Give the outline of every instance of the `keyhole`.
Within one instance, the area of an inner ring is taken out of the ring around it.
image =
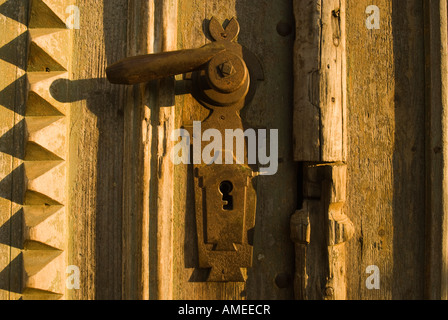
[[[233,198],[230,194],[233,190],[233,184],[229,181],[224,181],[220,183],[219,189],[223,196],[222,199],[223,203],[223,209],[227,211],[229,211],[233,210]]]

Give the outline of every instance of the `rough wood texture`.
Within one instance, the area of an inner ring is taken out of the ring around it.
[[[151,111],[146,101],[148,97],[146,93],[147,85],[127,87],[127,103],[125,107],[124,157],[123,186],[124,190],[123,201],[123,247],[122,251],[123,277],[123,299],[149,299],[149,210],[150,189],[149,182],[150,166],[146,163],[150,163],[151,141],[151,128],[149,123],[151,115]],[[127,56],[133,56],[153,52],[153,44],[151,40],[154,26],[154,8],[147,1],[142,7],[139,1],[129,1],[127,33],[128,33]]]
[[[380,11],[380,29],[366,29],[366,8],[373,3],[368,0],[347,0],[347,28],[348,140],[348,168],[347,213],[355,225],[355,239],[347,243],[347,299],[423,299],[424,276],[425,202],[425,151],[424,64],[423,5],[422,1],[375,1]],[[366,267],[376,265],[380,270],[380,290],[367,290],[365,283],[367,278]]]
[[[126,299],[172,299],[172,237],[173,193],[166,190],[172,190],[174,166],[171,161],[171,150],[173,143],[170,138],[174,125],[174,79],[172,78],[127,88],[127,102],[125,106],[124,132],[123,207],[123,235],[122,262],[123,288],[122,297]],[[127,51],[128,57],[150,53],[175,50],[177,35],[177,1],[151,1],[142,6],[139,1],[129,1],[127,32],[128,36]]]
[[[311,299],[342,300],[346,299],[345,243],[353,234],[353,225],[342,211],[346,200],[346,166],[342,163],[346,158],[347,149],[346,78],[346,0],[321,1],[294,1],[294,12],[296,19],[296,36],[294,50],[294,160],[311,162],[305,165],[303,187],[305,201],[304,208],[296,213],[291,219],[291,227],[296,229],[297,218],[307,216],[312,235],[306,245],[292,233],[292,237],[296,244],[296,260],[295,295],[296,299]],[[322,162],[342,162],[339,164],[330,164],[326,167],[312,166]]]
[[[294,160],[299,161],[333,162],[346,160],[347,143],[346,134],[346,85],[345,44],[346,40],[345,25],[345,0],[333,0],[329,1],[316,0],[312,1],[294,1],[294,12],[296,20],[296,39],[294,49],[294,144]]]
[[[295,244],[295,263],[294,286],[294,295],[296,300],[308,300],[307,289],[308,284],[307,263],[307,248],[310,242],[311,227],[310,224],[310,213],[308,209],[308,203],[304,201],[303,209],[296,211],[297,212],[291,216],[291,239]]]
[[[78,0],[75,4],[80,8],[80,29],[75,31],[72,55],[73,63],[69,81],[54,83],[54,89],[70,93],[69,99],[72,104],[70,127],[69,198],[69,249],[68,264],[80,267],[80,290],[69,290],[68,295],[70,299],[122,299],[122,241],[125,230],[122,230],[123,204],[124,110],[125,100],[123,87],[110,85],[105,78],[106,66],[126,56],[127,20],[128,0],[110,0],[102,1]]]
[[[152,272],[157,275],[150,286],[150,299],[173,299],[174,263],[174,228],[173,223],[174,215],[178,213],[174,209],[174,194],[176,190],[174,186],[174,165],[171,158],[172,150],[174,143],[171,139],[171,134],[175,127],[176,120],[174,92],[174,77],[161,80],[158,84],[157,90],[152,93],[158,103],[152,105],[154,112],[151,118],[153,131],[152,136],[154,140],[151,167],[151,191],[152,201],[150,205],[150,219],[153,223],[150,228],[149,232],[153,237],[150,241],[150,252],[156,253],[149,258],[153,266]],[[178,26],[177,21],[178,5],[177,0],[164,0],[156,2],[155,15],[159,20],[155,22],[154,32],[155,36],[154,48],[155,52],[166,51],[174,51],[177,47]],[[152,290],[156,287],[157,291]]]
[[[426,86],[427,102],[426,115],[427,119],[426,136],[426,175],[426,197],[426,212],[427,216],[426,225],[426,269],[425,298],[430,299],[448,299],[448,210],[447,193],[448,183],[446,163],[448,154],[447,135],[448,116],[447,112],[448,104],[448,52],[447,42],[448,38],[447,5],[446,1],[425,1],[425,37],[426,59]]]
[[[346,280],[346,274],[345,243],[351,239],[354,233],[353,224],[345,213],[346,211],[347,166],[341,163],[337,164],[319,165],[308,163],[304,165],[303,181],[304,199],[303,208],[295,213],[291,219],[291,238],[295,242],[296,252],[295,297],[300,300],[314,299],[337,300],[345,300],[347,295]]]
[[[392,299],[421,298],[423,294],[424,264],[425,200],[424,121],[425,117],[424,94],[423,5],[418,1],[380,1],[376,4],[380,11],[379,29],[369,30],[366,26],[368,1],[349,1],[347,3],[347,49],[348,99],[347,112],[343,112],[343,135],[333,131],[330,141],[344,143],[348,149],[346,160],[348,168],[347,213],[354,223],[357,241],[348,242],[346,255],[348,299]],[[326,91],[310,90],[307,84],[322,76],[317,70],[324,70],[324,61],[331,44],[323,40],[329,14],[324,7],[334,2],[313,1],[296,2],[296,6],[301,9],[297,14],[296,63],[296,115],[300,137],[310,145],[306,149],[295,134],[295,152],[301,155],[297,160],[327,161],[322,158],[326,132],[322,127],[330,128],[337,123],[338,115],[328,118],[336,121],[329,124],[324,119],[325,110],[312,107],[329,101]],[[307,251],[306,264],[314,260],[316,265],[324,266],[325,256],[313,250],[313,241],[323,247],[322,239],[312,231]],[[371,264],[380,267],[380,290],[368,290],[365,284],[367,277],[366,270]],[[308,274],[307,285],[322,289],[325,284],[322,274],[324,270],[317,268]],[[319,189],[305,178],[304,193],[305,197],[318,194]],[[314,201],[307,201],[306,206],[310,212],[319,212],[323,209]],[[317,290],[315,295],[308,294],[307,298],[318,299],[326,297]],[[310,215],[310,226],[319,222],[318,215]],[[297,104],[298,98],[305,97],[303,104]],[[334,247],[327,251],[331,260]],[[322,88],[331,89],[331,85],[326,82]],[[322,64],[317,57],[323,55]],[[322,32],[320,28],[320,18],[322,18]],[[302,59],[310,64],[301,63]]]
[[[354,225],[346,214],[347,166],[344,164],[338,164],[325,167],[325,176],[324,176],[322,197],[324,201],[324,209],[326,213],[326,224],[327,233],[326,238],[328,249],[328,275],[324,294],[326,300],[345,300],[347,296],[346,275],[345,243],[352,239],[354,232]]]

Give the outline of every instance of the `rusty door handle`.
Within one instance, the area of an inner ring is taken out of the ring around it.
[[[218,54],[226,50],[224,44],[213,42],[196,49],[183,50],[143,55],[126,58],[109,66],[106,70],[107,77],[110,82],[116,84],[127,84],[129,85],[136,84],[194,71],[200,68]]]
[[[256,87],[256,80],[263,80],[263,74],[262,67],[255,55],[235,41],[240,29],[238,22],[233,18],[224,29],[216,19],[212,18],[209,25],[210,33],[214,41],[199,48],[128,57],[109,66],[105,71],[109,82],[116,84],[124,84],[131,85],[191,72],[193,81],[192,94],[201,104],[210,109],[217,107],[228,107],[240,102],[249,103],[254,94]]]

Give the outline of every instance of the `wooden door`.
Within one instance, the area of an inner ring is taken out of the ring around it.
[[[353,0],[206,0],[0,0],[0,244],[0,299],[236,299],[447,299],[446,213],[445,138],[447,9],[445,1]],[[170,156],[177,142],[171,140],[172,131],[206,119],[210,112],[191,95],[192,81],[182,75],[130,86],[111,84],[106,77],[106,67],[126,57],[200,47],[212,41],[208,26],[213,17],[225,27],[234,16],[241,28],[237,41],[258,57],[265,78],[259,80],[253,101],[241,110],[244,128],[278,130],[278,169],[275,174],[255,177],[256,205],[252,266],[245,270],[246,282],[207,282],[208,269],[199,268],[193,165],[175,165]]]
[[[17,132],[4,135],[2,146],[10,144],[22,148],[18,142],[23,136],[25,146],[34,147],[37,159],[27,159],[28,152],[22,157],[7,151],[2,162],[5,190],[11,194],[11,186],[21,182],[24,190],[17,201],[6,196],[2,218],[4,244],[2,258],[2,298],[13,298],[9,291],[28,298],[62,297],[69,299],[260,299],[289,299],[293,297],[293,288],[289,281],[293,273],[293,246],[289,237],[289,217],[297,207],[297,166],[292,157],[292,63],[293,27],[292,3],[288,1],[260,1],[256,3],[239,1],[129,1],[125,0],[87,1],[34,0],[30,1],[1,1],[3,25],[8,36],[3,42],[2,68],[8,72],[3,84],[2,109],[8,122],[2,122],[6,132],[15,128]],[[277,175],[257,178],[257,209],[253,267],[248,270],[248,283],[211,283],[205,281],[206,271],[198,269],[192,165],[174,166],[169,156],[175,142],[169,140],[172,130],[203,120],[209,111],[200,106],[187,92],[181,76],[137,86],[110,85],[104,74],[107,66],[127,56],[180,49],[198,48],[211,40],[206,25],[212,17],[225,24],[236,16],[242,28],[238,40],[259,58],[266,77],[260,84],[253,102],[241,112],[246,127],[257,129],[279,129],[279,166]],[[77,271],[79,275],[79,289],[66,287],[66,280]],[[8,286],[15,283],[11,269],[17,270],[17,279],[25,273],[25,280],[14,290]],[[24,117],[27,125],[33,119],[36,133],[28,134],[30,126],[17,126]],[[14,218],[18,208],[27,206],[27,195],[34,206]],[[28,226],[28,211],[43,218]],[[37,230],[21,239],[26,232],[15,227],[25,220],[25,229]],[[7,175],[24,161],[26,168],[11,177]],[[79,12],[79,27],[66,28],[67,21],[73,22]],[[60,241],[50,245],[48,232]],[[9,239],[16,236],[20,245],[12,246]],[[23,89],[14,81],[24,76]],[[28,177],[28,166],[39,172]],[[15,258],[21,259],[13,269]],[[29,165],[27,160],[39,162]]]

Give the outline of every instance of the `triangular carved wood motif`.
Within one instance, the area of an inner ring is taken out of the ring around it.
[[[53,10],[52,10],[41,0],[31,0],[30,9],[29,25],[27,26],[30,28],[61,28],[66,29],[66,25],[61,19],[61,18],[56,15]]]
[[[30,45],[28,60],[27,72],[46,72],[48,73],[53,72],[66,71],[66,69],[41,48],[36,44],[32,42]]]

